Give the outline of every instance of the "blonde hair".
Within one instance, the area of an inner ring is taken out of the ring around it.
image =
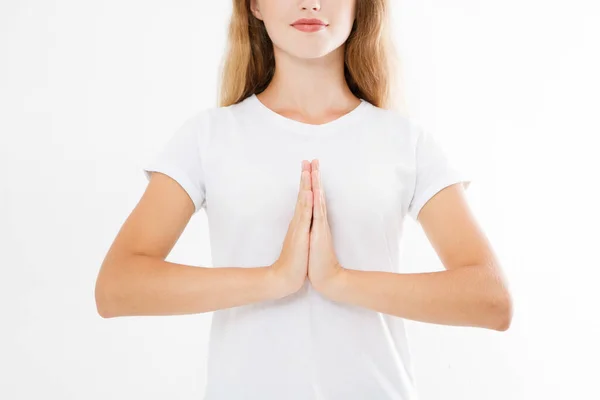
[[[396,108],[398,99],[395,93],[397,89],[395,84],[398,64],[390,33],[388,5],[388,0],[356,0],[356,19],[345,45],[345,76],[347,84],[354,95],[382,108]],[[260,93],[268,86],[274,74],[275,62],[272,42],[262,21],[255,17],[250,10],[250,0],[233,0],[233,8],[228,30],[228,38],[227,49],[221,64],[218,102],[218,106],[228,106],[240,102],[251,95]]]

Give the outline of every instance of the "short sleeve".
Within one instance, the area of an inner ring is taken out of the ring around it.
[[[465,172],[457,167],[450,158],[445,148],[440,144],[432,133],[417,126],[416,130],[418,135],[416,142],[415,156],[416,158],[416,175],[414,192],[407,211],[411,218],[417,221],[418,215],[423,206],[436,194],[443,189],[455,183],[462,183],[465,190],[470,186],[471,179]]]
[[[187,193],[193,202],[195,209],[194,214],[205,206],[205,190],[204,173],[202,163],[202,139],[205,128],[203,124],[203,114],[199,113],[185,120],[175,131],[163,146],[143,165],[143,172],[149,182],[152,172],[160,172],[174,179]]]

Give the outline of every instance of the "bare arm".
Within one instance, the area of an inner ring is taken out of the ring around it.
[[[275,276],[270,266],[244,267],[206,267],[177,264],[165,260],[193,214],[194,208],[192,201],[178,183],[167,176],[159,173],[153,173],[145,193],[120,230],[103,262],[96,282],[95,295],[98,313],[105,318],[120,316],[147,315],[170,315],[200,313],[283,297],[287,291]]]
[[[420,273],[395,273],[379,271],[367,271],[348,269],[343,270],[342,277],[329,288],[328,296],[336,301],[362,306],[384,313],[418,321],[448,325],[482,327],[501,331],[508,329],[508,317],[506,293],[500,284],[493,269],[482,265],[475,265],[456,268],[451,270]]]
[[[418,321],[448,325],[481,327],[501,331],[508,330],[512,317],[512,299],[506,279],[492,248],[469,209],[461,185],[452,185],[439,192],[422,208],[418,218],[420,223],[446,270],[420,273],[398,273],[344,269],[324,288],[326,295],[336,301],[349,303],[372,309],[380,312]]]
[[[268,266],[246,268],[238,267],[198,267],[168,262],[154,257],[140,254],[120,258],[119,264],[112,267],[114,275],[105,274],[102,278],[113,282],[105,284],[99,278],[96,294],[99,314],[104,317],[143,315],[171,315],[201,313],[253,303],[278,297],[277,287],[271,280]]]

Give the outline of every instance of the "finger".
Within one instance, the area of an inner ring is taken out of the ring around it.
[[[307,167],[305,162],[303,159],[302,163],[301,174],[299,185],[299,188],[297,196],[297,209],[302,207],[306,202],[306,196],[305,192],[307,176],[306,177],[307,171]]]
[[[310,174],[311,166],[309,162],[305,160],[302,160],[301,179],[300,178],[299,192],[298,196],[300,200],[304,199],[306,195],[301,192],[308,190],[311,190],[311,183]]]
[[[306,178],[307,178],[305,182],[306,183],[305,190],[312,190],[312,185],[310,177],[311,169],[311,164],[309,161],[305,160],[303,160],[303,166],[305,166],[307,173],[308,171]]]
[[[318,163],[313,159],[311,175],[312,181],[312,186],[314,195],[313,218],[318,221],[321,221],[323,217],[322,195],[321,190],[320,181],[319,177],[320,171],[318,167]]]
[[[299,205],[303,204],[304,197],[303,190],[305,186],[305,171],[306,167],[303,159],[302,163],[301,174],[299,185],[299,188],[297,198],[297,205]]]
[[[316,163],[318,172],[317,177],[319,187],[320,197],[320,202],[322,209],[322,213],[325,221],[327,221],[327,210],[325,198],[325,192],[324,187],[322,183],[322,179],[320,166],[320,162],[317,158]]]
[[[300,188],[298,196],[297,208],[297,212],[300,216],[301,220],[310,223],[312,216],[312,201],[313,196],[311,190],[310,168],[310,164],[307,160],[303,160],[301,173]]]
[[[311,164],[308,160],[303,160],[303,167],[305,168],[304,177],[304,185],[305,183],[304,189],[306,193],[307,201],[307,206],[308,210],[306,212],[311,220],[312,218],[313,197],[314,198],[312,191],[311,172]]]
[[[299,184],[299,192],[306,188],[306,184],[304,177],[305,173],[304,171],[308,171],[309,170],[309,166],[307,166],[307,164],[306,160],[302,160],[301,165],[301,176]]]

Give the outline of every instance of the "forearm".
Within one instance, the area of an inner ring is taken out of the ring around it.
[[[338,279],[328,286],[326,295],[334,300],[360,306],[384,313],[422,322],[461,326],[473,326],[501,330],[507,329],[512,314],[510,297],[501,277],[494,269],[481,266],[468,266],[441,271],[422,273],[396,273],[345,269]]]
[[[244,268],[240,267],[197,267],[173,263],[143,255],[132,255],[120,260],[118,264],[106,269],[106,273],[99,275],[96,287],[96,300],[99,313],[104,317],[152,315],[171,315],[203,313],[281,297],[281,289],[275,282],[268,266]]]

